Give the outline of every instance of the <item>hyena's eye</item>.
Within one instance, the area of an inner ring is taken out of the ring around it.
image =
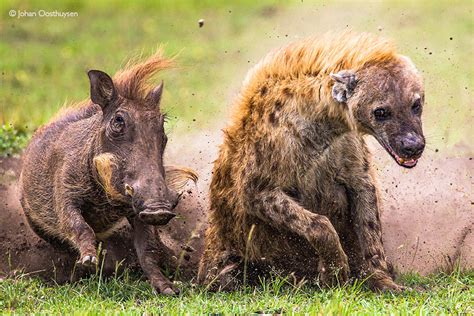
[[[421,113],[422,108],[420,99],[417,99],[412,106],[411,111],[412,109],[413,114],[418,115]]]
[[[387,109],[381,108],[376,108],[373,113],[376,120],[381,121],[388,119],[390,117],[390,113]]]

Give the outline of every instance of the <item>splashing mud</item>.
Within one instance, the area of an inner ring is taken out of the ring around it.
[[[414,169],[408,170],[398,167],[375,141],[368,140],[373,153],[382,195],[384,244],[388,257],[401,272],[414,271],[425,274],[439,270],[452,269],[457,262],[464,268],[474,269],[474,221],[472,183],[472,173],[474,163],[471,157],[449,158],[438,152],[427,152]],[[63,249],[55,248],[37,237],[30,229],[20,207],[16,185],[21,163],[19,158],[2,158],[0,162],[0,275],[10,275],[21,272],[63,282],[80,277],[88,272],[74,269],[75,256]],[[179,216],[163,227],[161,234],[164,243],[170,247],[179,263],[179,271],[175,274],[186,280],[192,279],[195,275],[200,254],[202,250],[203,234],[206,225],[207,189],[210,179],[213,161],[217,154],[217,147],[221,141],[221,133],[203,132],[199,135],[172,138],[165,161],[189,166],[198,171],[201,177],[197,186],[189,184],[177,209]],[[108,275],[115,273],[118,262],[119,267],[139,268],[131,241],[128,224],[124,223],[102,246],[106,251],[103,274]]]

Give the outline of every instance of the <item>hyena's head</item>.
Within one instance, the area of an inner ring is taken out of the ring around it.
[[[374,136],[399,165],[408,168],[414,167],[421,156],[425,146],[425,140],[422,129],[421,117],[424,101],[424,90],[421,77],[410,59],[404,56],[398,56],[396,60],[382,64],[369,65],[357,71],[344,70],[330,76],[335,82],[332,89],[332,96],[336,101],[346,104],[355,122],[355,126],[360,131]]]

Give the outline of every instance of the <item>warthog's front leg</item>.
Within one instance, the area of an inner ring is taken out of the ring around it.
[[[160,293],[166,295],[174,295],[179,293],[179,290],[173,286],[172,282],[163,275],[160,268],[161,264],[166,260],[167,252],[159,237],[156,227],[144,223],[137,217],[134,218],[129,220],[133,227],[134,244],[140,264],[146,276],[149,280],[154,288]]]
[[[349,272],[348,259],[342,248],[338,235],[333,226],[327,217],[310,212],[301,206],[279,189],[268,191],[263,191],[253,198],[251,210],[253,214],[274,227],[283,230],[288,230],[306,239],[314,248],[315,252],[319,255],[320,259],[319,269],[321,283],[328,285],[333,285],[347,281]]]
[[[78,250],[80,254],[79,264],[86,266],[95,266],[97,263],[96,237],[94,232],[84,219],[79,209],[72,206],[68,206],[57,214],[60,222],[61,230],[67,233],[67,238],[70,244]]]

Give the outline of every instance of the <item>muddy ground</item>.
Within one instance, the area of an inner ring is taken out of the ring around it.
[[[450,153],[443,153],[433,148],[427,150],[416,168],[409,170],[398,167],[374,140],[368,139],[374,154],[374,163],[378,171],[383,203],[383,215],[384,243],[388,257],[401,272],[413,271],[426,274],[442,269],[451,269],[457,261],[463,268],[474,269],[474,204],[472,171],[474,166],[472,157],[447,158],[457,151],[454,147]],[[24,273],[62,282],[79,277],[89,272],[74,268],[76,255],[65,250],[54,248],[36,236],[29,227],[21,210],[16,189],[21,163],[18,157],[0,159],[0,276]],[[198,186],[190,185],[178,207],[179,218],[175,218],[162,231],[161,236],[175,253],[180,265],[181,279],[191,280],[195,274],[200,252],[202,248],[202,239],[206,221],[207,191],[212,165],[221,137],[221,133],[203,132],[198,136],[174,138],[169,144],[166,161],[195,168],[201,174]],[[107,251],[104,263],[104,274],[113,274],[117,266],[139,269],[130,239],[128,224],[124,224],[123,228],[102,244]],[[188,244],[196,250],[190,253],[183,250]]]

